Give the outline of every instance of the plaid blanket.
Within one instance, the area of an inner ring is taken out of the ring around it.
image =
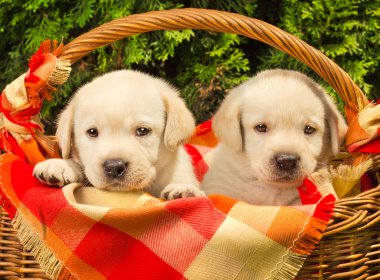
[[[71,184],[61,189],[44,186],[32,176],[32,166],[16,155],[5,154],[0,157],[0,177],[2,206],[9,212],[23,245],[32,252],[48,275],[55,279],[238,279],[294,279],[303,263],[320,239],[332,212],[334,198],[331,196],[321,197],[312,184],[304,184],[300,191],[310,204],[290,207],[253,206],[224,196],[216,196],[180,199],[172,201],[163,201],[142,192],[117,193],[104,191],[75,184]],[[206,123],[198,127],[196,135],[191,141],[198,145],[186,145],[187,150],[191,155],[200,180],[207,169],[207,155],[214,143],[214,138],[209,129],[210,124]]]

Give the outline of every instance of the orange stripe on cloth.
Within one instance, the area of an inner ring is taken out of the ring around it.
[[[12,177],[16,175],[12,170],[12,168],[14,161],[20,158],[12,154],[4,154],[0,156],[0,185],[1,189],[0,193],[1,197],[1,206],[5,208],[9,215],[12,220],[16,212],[19,203],[18,197],[12,187],[13,186],[12,181]],[[22,171],[21,170],[17,176],[21,176]]]
[[[359,147],[361,143],[366,141],[371,135],[363,129],[360,125],[358,118],[354,118],[350,124],[347,131],[346,136],[346,146],[349,147],[353,145],[356,147]]]
[[[283,245],[283,246],[288,248],[292,247],[293,243],[297,238],[300,233],[304,230],[305,221],[308,221],[309,216],[304,213],[305,212],[299,211],[295,211],[295,209],[290,207],[283,207],[279,209],[279,210],[271,226],[268,230],[266,234],[267,236],[278,243]],[[288,234],[283,234],[286,232]]]
[[[60,236],[61,239],[71,251],[74,251],[88,232],[96,223],[96,221],[82,214],[76,209],[72,205],[67,205],[61,209],[56,217],[49,227],[56,235]],[[68,217],[75,217],[75,219],[68,219]],[[80,227],[75,226],[75,224],[80,224]]]
[[[24,140],[19,143],[20,148],[21,148],[25,155],[29,163],[34,166],[36,164],[39,162],[43,161],[46,159],[45,156],[43,156],[36,141],[32,138],[28,139],[30,140]]]
[[[34,215],[25,205],[21,204],[19,208],[18,207],[19,212],[28,223],[31,228],[35,231],[46,244],[46,246],[51,248],[54,247],[54,255],[58,258],[63,262],[70,258],[73,253],[72,249],[66,243],[62,238],[61,232],[56,232],[49,227],[39,221]],[[74,235],[68,234],[65,239],[69,239]],[[70,228],[65,230],[70,231]]]
[[[90,280],[103,280],[107,279],[105,276],[100,273],[90,265],[85,262],[79,257],[74,254],[70,254],[72,255],[67,259],[65,263],[67,267],[71,268],[70,271],[62,271],[58,279],[66,280],[67,275],[68,273],[72,274],[77,273],[75,274],[79,279]],[[94,249],[96,248],[96,244],[94,244]]]
[[[213,131],[212,130],[212,120],[209,120],[202,123],[197,126],[194,134],[190,140],[188,142],[189,144],[202,146],[214,148],[218,143],[218,141]]]
[[[210,195],[209,197],[213,203],[216,209],[217,209],[223,213],[228,214],[231,209],[238,201],[238,200],[228,197],[220,195]]]
[[[104,217],[99,221],[105,224],[113,227],[137,239],[141,237],[156,221],[158,219],[163,216],[163,207],[161,206],[154,205],[149,207],[141,207],[134,209],[124,209],[118,208],[110,209]],[[120,217],[125,217],[125,219],[121,220]]]
[[[380,104],[375,105],[374,103],[370,103],[367,107],[360,111],[357,116],[350,117],[350,121],[348,129],[346,136],[346,145],[349,152],[353,152],[358,151],[362,152],[366,151],[362,148],[372,141],[379,138],[380,134]],[[371,146],[371,148],[366,152],[373,153],[380,153],[380,147]]]

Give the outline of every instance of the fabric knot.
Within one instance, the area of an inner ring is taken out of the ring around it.
[[[380,153],[380,141],[379,137],[380,133],[380,104],[375,105],[374,103],[370,103],[366,108],[359,112],[357,116],[351,119],[347,133],[346,138],[346,146],[349,152],[373,153],[377,154]]]

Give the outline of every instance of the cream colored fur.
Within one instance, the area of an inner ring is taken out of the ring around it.
[[[217,112],[213,121],[213,128],[220,142],[212,155],[211,166],[202,183],[202,189],[208,194],[222,194],[257,205],[288,205],[300,203],[297,188],[302,183],[303,179],[326,167],[326,163],[333,155],[338,153],[339,145],[342,141],[347,128],[345,121],[331,99],[320,86],[301,73],[294,71],[276,69],[262,72],[239,86],[231,90]],[[289,173],[280,172],[274,159],[278,154],[286,154],[297,155],[299,159],[296,169]],[[311,126],[317,130],[311,134],[304,134],[305,126]],[[267,132],[259,132],[255,127],[260,124],[266,124]],[[328,188],[324,187],[324,192],[335,192],[330,184]]]
[[[100,77],[85,85],[76,93],[60,117],[56,134],[62,153],[63,159],[50,159],[36,165],[34,169],[35,176],[47,183],[61,186],[67,183],[81,181],[85,178],[96,188],[118,191],[126,191],[136,189],[144,189],[156,196],[164,196],[169,199],[188,196],[196,196],[203,195],[199,188],[190,159],[182,145],[192,134],[195,126],[193,117],[174,88],[161,80],[136,71],[123,70],[109,73]],[[111,159],[118,159],[128,163],[125,175],[121,178],[113,179],[107,178],[104,171],[104,162]],[[151,129],[150,133],[144,136],[136,136],[136,130],[141,127]],[[98,132],[98,137],[89,137],[88,132],[89,128],[96,128]]]

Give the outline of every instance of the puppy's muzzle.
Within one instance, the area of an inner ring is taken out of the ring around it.
[[[296,155],[297,154],[282,153],[280,154],[276,154],[274,157],[275,166],[276,166],[279,171],[290,173],[298,169],[300,160],[300,156]]]
[[[105,174],[108,179],[119,179],[123,178],[127,170],[128,163],[120,159],[109,159],[111,160],[106,160],[103,164],[103,169]]]

